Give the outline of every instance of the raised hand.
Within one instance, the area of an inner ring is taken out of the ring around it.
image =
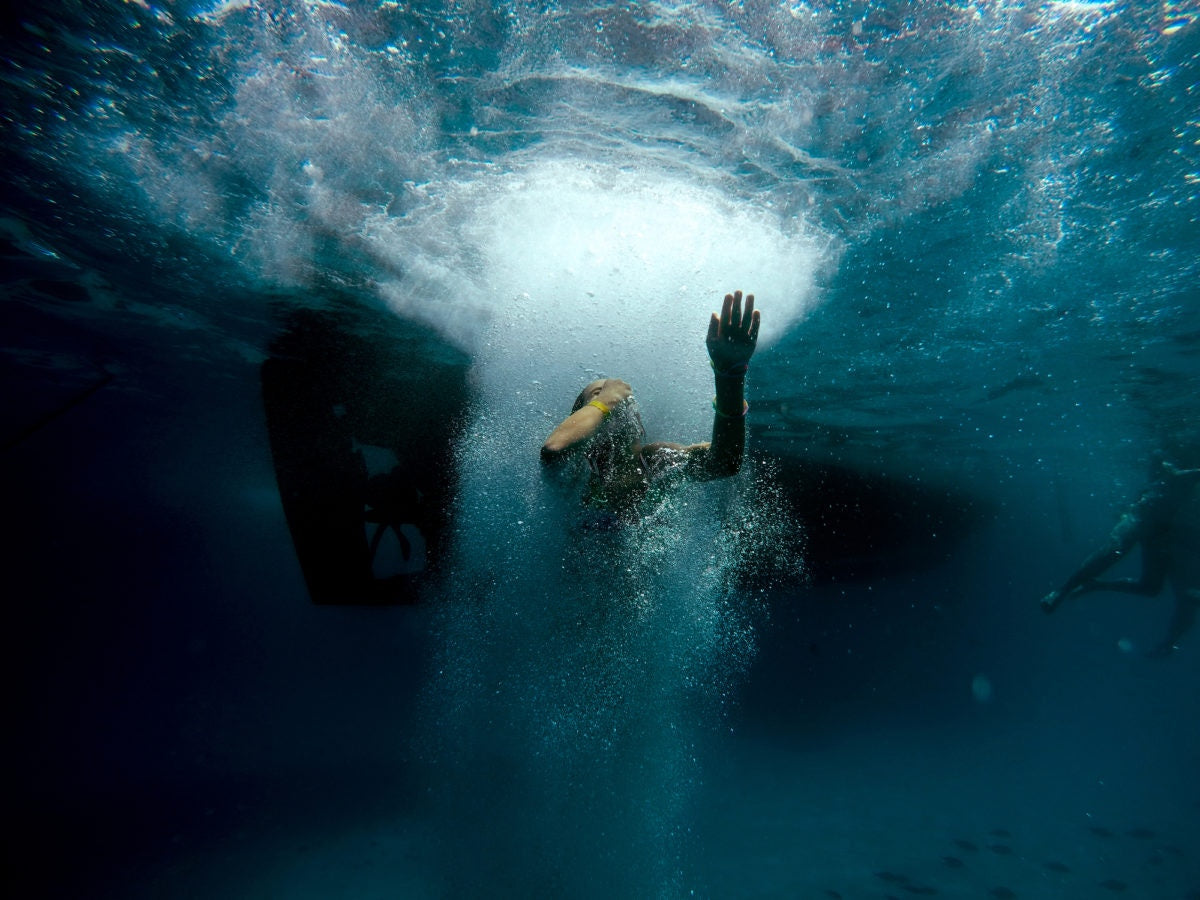
[[[755,350],[760,323],[760,313],[754,309],[754,298],[752,294],[746,295],[744,310],[742,305],[743,296],[741,290],[725,295],[721,313],[713,313],[710,320],[706,342],[706,346],[715,370],[719,373],[725,373],[747,365]]]

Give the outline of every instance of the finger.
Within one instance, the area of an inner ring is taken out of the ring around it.
[[[749,331],[753,319],[754,307],[754,294],[748,294],[745,299],[745,303],[741,322],[744,331]]]
[[[755,309],[751,322],[748,336],[751,343],[755,343],[757,341],[761,318],[761,313]]]
[[[730,319],[730,326],[735,330],[741,329],[742,315],[741,309],[742,299],[742,291],[735,291],[733,295],[733,301]]]
[[[726,294],[724,298],[720,319],[720,325],[722,329],[729,328],[734,299],[733,294]]]
[[[706,341],[711,343],[717,341],[719,336],[720,322],[718,314],[714,312],[711,314]]]

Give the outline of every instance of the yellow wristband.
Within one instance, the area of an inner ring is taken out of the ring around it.
[[[601,411],[605,420],[611,415],[611,409],[599,400],[593,400],[588,405],[596,408]]]

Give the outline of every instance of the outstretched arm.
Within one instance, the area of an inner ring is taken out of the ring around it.
[[[554,462],[585,446],[608,417],[612,409],[632,395],[630,384],[618,379],[608,379],[590,386],[585,393],[585,403],[558,425],[541,447],[541,457],[544,462]]]
[[[706,345],[714,371],[715,386],[714,415],[711,445],[692,451],[691,468],[699,478],[729,477],[739,471],[744,456],[746,403],[744,387],[748,364],[756,348],[761,316],[754,308],[754,295],[746,295],[744,308],[742,291],[725,295],[721,312],[711,315],[706,341]]]

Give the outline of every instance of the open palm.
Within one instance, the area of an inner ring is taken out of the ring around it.
[[[754,295],[746,295],[744,309],[742,291],[736,291],[725,296],[720,315],[713,313],[710,320],[706,343],[707,349],[715,370],[722,373],[747,364],[755,351],[761,316],[754,308]]]

